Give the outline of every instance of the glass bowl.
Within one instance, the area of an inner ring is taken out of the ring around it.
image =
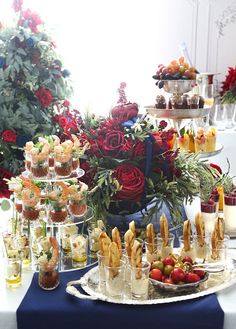
[[[205,278],[203,278],[197,282],[190,283],[176,284],[172,284],[159,281],[149,278],[150,281],[155,288],[160,289],[163,291],[170,292],[182,292],[191,292],[198,288],[200,288],[208,279],[209,275],[207,272],[204,277]]]

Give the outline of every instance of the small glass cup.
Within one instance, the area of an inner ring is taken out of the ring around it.
[[[5,279],[7,287],[15,288],[19,286],[21,284],[22,278],[22,260],[19,258],[13,258],[5,257],[4,259]]]
[[[39,266],[38,281],[40,287],[45,290],[53,290],[57,288],[60,282],[59,278],[58,263],[57,261],[55,264],[49,266],[43,267],[45,266]]]
[[[175,238],[174,234],[170,233],[169,232],[169,237],[165,244],[162,238],[160,233],[158,233],[157,238],[157,246],[159,251],[160,249],[160,253],[162,258],[166,258],[168,256],[173,253],[174,244],[174,240]]]
[[[199,136],[195,137],[194,138],[195,151],[196,153],[199,152],[206,152],[206,138],[205,136],[197,137]]]
[[[23,268],[28,268],[31,263],[31,253],[30,244],[30,240],[28,236],[24,234],[21,234],[23,235],[17,237],[17,243],[18,249],[20,252],[21,253],[22,265]]]
[[[196,235],[193,238],[193,246],[195,253],[195,261],[198,263],[204,263],[205,259],[206,260],[209,247],[208,243],[205,238],[205,237],[200,236]]]
[[[234,195],[224,195],[224,214],[225,226],[225,230],[227,233],[236,232],[236,219],[235,221],[236,215],[236,194],[232,194]]]
[[[188,98],[187,100],[188,108],[191,109],[197,109],[199,108],[200,96],[196,95],[192,95],[194,96]]]
[[[108,256],[101,255],[101,253],[99,250],[97,253],[98,264],[99,272],[99,290],[101,291],[105,291],[106,279],[106,273],[105,269],[109,264],[109,260]]]
[[[235,104],[225,104],[224,106],[225,110],[226,124],[226,129],[232,129],[234,127],[235,123],[235,112],[236,108]]]
[[[186,248],[183,236],[184,235],[179,236],[180,255],[184,258],[184,257],[189,256],[194,262],[196,257],[194,245],[194,239],[192,235],[190,238],[190,246],[189,250],[186,250]]]
[[[36,155],[31,155],[31,163],[30,170],[32,174],[35,178],[42,178],[47,177],[49,170],[49,158],[48,154],[44,155],[40,154]]]
[[[227,248],[225,244],[222,244],[220,247],[212,248],[212,246],[209,246],[208,255],[206,262],[212,263],[216,263],[217,268],[220,270],[220,269],[224,270],[226,268],[227,256]]]
[[[124,262],[120,260],[120,266],[118,267],[113,267],[107,266],[105,267],[106,279],[106,294],[110,297],[120,299],[122,299],[124,294],[125,281],[124,279],[125,269]]]
[[[158,238],[155,238],[154,241],[154,245],[149,243],[146,241],[144,241],[145,245],[145,249],[146,257],[147,261],[151,263],[159,259],[161,255],[160,253],[160,249],[158,249],[158,242],[159,242]]]
[[[226,124],[225,117],[225,109],[223,105],[221,104],[216,104],[215,107],[214,120],[213,118],[214,123],[216,126],[218,131],[224,131],[225,129]]]
[[[216,201],[215,203],[212,199],[212,203],[205,202],[201,202],[201,209],[202,219],[204,223],[205,229],[205,234],[206,238],[210,235],[214,229],[215,223],[217,217],[216,206]]]
[[[38,219],[40,214],[40,199],[36,197],[31,199],[26,200],[22,200],[23,208],[22,212],[23,218],[27,221],[34,221]]]
[[[76,200],[69,200],[69,210],[70,214],[76,217],[83,217],[87,210],[86,198],[82,198],[84,199]]]
[[[150,267],[150,263],[146,261],[142,261],[142,268],[136,268],[132,266],[131,267],[131,294],[132,298],[136,299],[140,299],[144,300],[148,298],[149,278]]]
[[[56,175],[61,178],[65,178],[70,176],[72,172],[72,154],[67,154],[55,153],[55,157],[54,168]]]
[[[90,257],[95,258],[97,257],[97,253],[99,250],[99,236],[102,231],[102,229],[98,227],[89,227],[88,229],[89,247],[89,252]]]
[[[63,201],[63,203],[50,201],[49,210],[49,217],[52,222],[59,223],[63,222],[67,219],[68,213],[67,209],[66,204],[65,205]]]
[[[78,234],[71,237],[71,253],[72,263],[72,267],[76,268],[80,268],[85,266],[87,265],[88,249],[88,236],[84,234]]]
[[[181,149],[180,150],[188,152],[189,150],[189,138],[188,134],[184,134],[184,135],[177,138],[177,147]]]

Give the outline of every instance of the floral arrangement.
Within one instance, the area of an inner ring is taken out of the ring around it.
[[[55,44],[52,39],[46,32],[43,24],[38,14],[33,12],[29,9],[23,10],[23,0],[13,0],[13,7],[16,17],[14,25],[10,27],[0,24],[0,179],[1,193],[8,197],[7,187],[2,178],[18,174],[23,165],[23,149],[26,142],[33,139],[38,136],[54,134],[60,135],[62,138],[71,133],[76,133],[80,128],[81,120],[79,111],[73,109],[68,99],[72,91],[69,81],[70,72],[64,68],[62,63],[56,51]]]
[[[235,68],[231,67],[228,68],[228,73],[226,76],[225,80],[222,84],[222,103],[225,104],[236,103],[236,66]]]
[[[86,181],[93,190],[90,194],[91,202],[99,217],[107,212],[115,214],[131,214],[143,209],[149,219],[162,208],[164,203],[169,209],[174,222],[182,221],[180,209],[185,200],[190,200],[199,193],[202,182],[212,181],[212,168],[204,162],[198,160],[197,155],[172,150],[176,133],[173,128],[167,130],[167,123],[162,120],[156,129],[150,118],[138,114],[138,105],[134,103],[128,103],[124,91],[126,84],[122,83],[119,89],[119,98],[117,106],[113,108],[109,117],[95,120],[94,116],[85,118],[84,127],[85,131],[84,135],[90,143],[90,148],[87,152],[89,160],[82,164],[87,174]]]

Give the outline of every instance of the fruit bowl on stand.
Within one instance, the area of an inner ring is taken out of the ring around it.
[[[163,80],[164,84],[163,83],[163,88],[165,92],[173,94],[182,94],[190,92],[196,84],[196,81],[194,80]]]

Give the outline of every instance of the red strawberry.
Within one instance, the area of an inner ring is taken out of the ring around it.
[[[206,272],[203,270],[194,270],[194,273],[198,275],[200,279],[203,279],[205,276]]]

